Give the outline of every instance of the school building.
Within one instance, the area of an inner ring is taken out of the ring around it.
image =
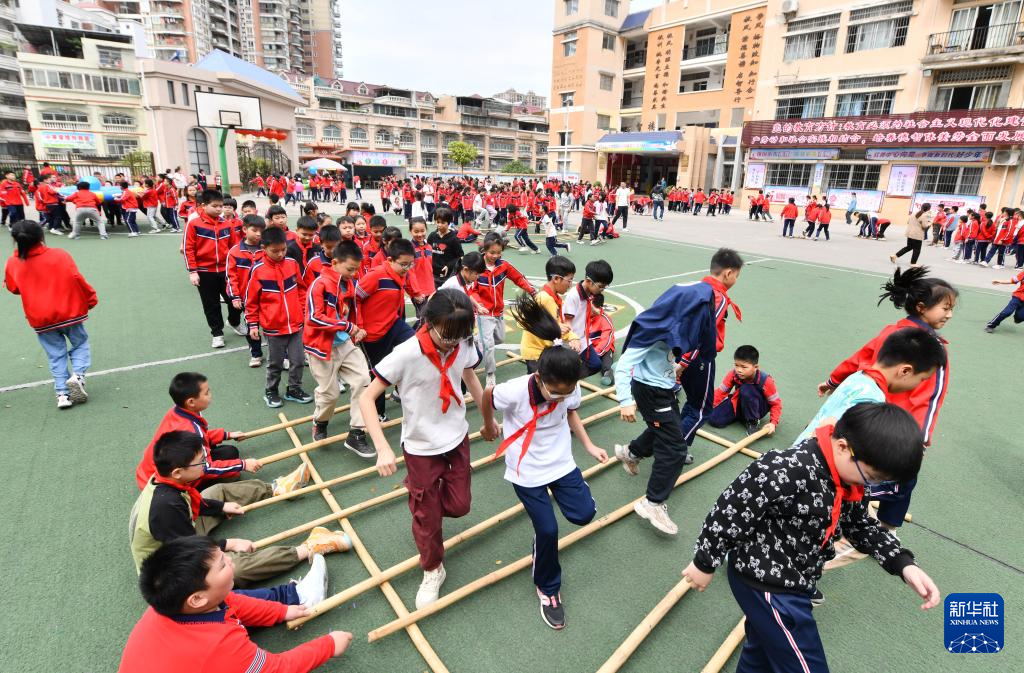
[[[623,181],[638,190],[647,190],[657,179],[691,187],[739,189],[741,172],[736,164],[741,157],[738,146],[742,125],[750,120],[762,61],[763,34],[774,3],[719,0],[712,2],[670,1],[648,10],[630,13],[628,3],[615,0],[560,0],[555,3],[550,124],[549,173],[572,180],[593,180],[613,184]]]
[[[835,0],[785,2],[770,2],[764,33],[765,46],[751,122],[745,125],[741,141],[745,158],[744,196],[763,189],[777,205],[792,197],[801,205],[809,194],[823,196],[836,208],[845,211],[855,191],[858,209],[876,211],[901,224],[913,205],[927,201],[976,208],[985,201],[991,210],[1021,203],[1021,144],[1024,140],[1024,27],[1020,20],[1021,1],[903,0],[852,4]]]

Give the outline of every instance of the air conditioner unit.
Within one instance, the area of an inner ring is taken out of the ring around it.
[[[1018,164],[1020,157],[1020,150],[996,150],[993,154],[991,164],[997,166],[1009,166]]]
[[[783,14],[789,15],[794,14],[799,10],[799,6],[798,0],[783,0],[781,4],[781,10]]]

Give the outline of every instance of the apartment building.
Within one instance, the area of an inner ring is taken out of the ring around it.
[[[727,0],[712,2],[670,1],[646,11],[629,13],[628,3],[617,0],[560,0],[554,3],[553,60],[550,159],[553,173],[563,177],[615,183],[622,180],[642,190],[663,177],[672,183],[706,187],[739,187],[737,141],[743,122],[749,121],[761,60],[762,36],[769,12],[766,1],[750,2]]]
[[[477,96],[434,95],[429,92],[368,83],[334,79],[328,80],[288,76],[289,83],[307,100],[306,106],[297,109],[295,133],[300,161],[328,157],[352,166],[356,173],[365,177],[387,175],[460,173],[460,169],[450,158],[447,149],[449,142],[460,140],[475,146],[478,151],[477,159],[465,169],[470,174],[496,174],[515,159],[541,174],[548,171],[548,125],[543,110],[516,106],[500,100]]]
[[[851,4],[833,0],[770,1],[764,39],[766,45],[753,108],[754,121],[745,126],[742,141],[746,159],[745,187],[748,194],[762,188],[779,204],[793,196],[801,204],[809,193],[825,196],[843,210],[855,191],[859,208],[878,211],[899,222],[915,204],[927,201],[976,207],[986,201],[990,208],[1021,203],[1020,145],[1024,139],[1024,48],[1021,1],[895,0]]]
[[[0,0],[0,156],[7,158],[30,159],[35,156],[24,93],[21,83],[20,71],[17,61],[17,41],[15,23],[17,19],[17,8],[14,0]]]
[[[511,103],[534,108],[547,109],[547,97],[542,95],[536,94],[532,89],[523,94],[512,87],[502,92],[494,94],[493,98]]]

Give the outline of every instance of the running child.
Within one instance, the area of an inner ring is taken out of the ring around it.
[[[483,255],[478,252],[469,252],[458,261],[456,273],[443,284],[439,289],[453,289],[464,293],[469,297],[474,306],[476,315],[484,315],[487,311],[477,298],[478,278],[487,270]]]
[[[481,248],[486,268],[477,279],[476,298],[487,312],[479,315],[477,320],[486,378],[486,387],[494,386],[496,366],[495,346],[504,342],[505,334],[504,311],[504,285],[506,280],[510,280],[526,292],[534,295],[536,291],[530,282],[513,266],[501,257],[505,247],[505,240],[498,232],[490,232],[485,236]]]
[[[120,195],[116,199],[125,213],[125,222],[129,231],[128,237],[139,237],[139,230],[137,224],[137,219],[139,211],[139,197],[129,185],[127,181],[123,181],[119,184],[122,190]]]
[[[536,373],[521,376],[486,390],[481,408],[485,427],[494,426],[494,410],[501,412],[503,441],[495,454],[505,456],[505,480],[509,481],[531,520],[534,529],[532,577],[540,603],[541,618],[550,628],[558,630],[565,627],[565,614],[560,594],[561,572],[558,556],[558,526],[552,503],[553,498],[565,518],[577,527],[588,524],[596,514],[596,504],[588,486],[573,458],[571,433],[575,435],[589,455],[602,464],[608,461],[608,453],[591,441],[577,411],[581,403],[579,380],[583,372],[577,351],[561,345],[562,327],[535,298],[522,294],[510,311],[520,326],[539,340],[553,343],[540,354]]]
[[[599,371],[607,371],[608,367],[603,367],[602,356],[590,347],[589,341],[592,330],[592,322],[597,312],[593,303],[594,298],[602,294],[613,280],[613,272],[611,266],[604,260],[595,260],[588,263],[585,268],[585,278],[566,293],[563,306],[563,315],[572,332],[581,338],[584,347],[580,356],[587,369],[587,377]]]
[[[435,287],[439,287],[454,274],[457,262],[464,254],[462,244],[457,235],[450,227],[454,213],[448,207],[439,207],[434,212],[435,231],[431,232],[427,239],[432,249],[431,258]]]
[[[1011,285],[1018,284],[1017,289],[1013,293],[1009,302],[985,327],[986,333],[993,333],[1000,323],[1008,317],[1013,315],[1014,323],[1018,324],[1024,321],[1024,271],[1005,281],[995,280],[991,281],[993,285]]]
[[[243,217],[243,239],[228,251],[226,270],[226,288],[233,307],[240,311],[244,309],[244,296],[250,272],[254,265],[262,259],[263,253],[261,245],[262,235],[266,227],[264,219],[256,214],[248,214]],[[260,339],[253,339],[247,329],[245,335],[250,351],[249,368],[259,368],[262,364],[263,353]]]
[[[98,229],[101,239],[105,240],[109,238],[106,231],[106,224],[99,212],[102,206],[102,198],[92,191],[88,182],[83,181],[76,184],[77,190],[65,199],[65,203],[75,204],[75,215],[72,226],[72,231],[67,238],[76,240],[80,235],[82,227],[87,221],[92,221]]]
[[[514,229],[514,239],[519,245],[519,252],[524,253],[528,253],[539,254],[539,250],[530,238],[528,228],[528,221],[527,217],[517,205],[508,205],[508,214],[509,228]]]
[[[224,320],[221,308],[221,298],[228,304],[228,323],[238,336],[245,336],[246,330],[241,324],[241,310],[235,306],[228,292],[226,272],[229,254],[235,234],[233,222],[222,220],[223,196],[219,191],[210,189],[202,192],[200,198],[202,205],[194,216],[186,222],[184,238],[184,257],[191,284],[197,287],[206,320],[212,336],[211,348],[223,348],[225,344],[223,336]]]
[[[795,203],[795,198],[790,197],[787,204],[783,208],[780,216],[783,221],[783,228],[782,237],[794,237],[793,231],[795,225],[795,221],[799,214],[799,210]],[[760,212],[761,204],[758,202],[756,206],[757,212],[751,214],[755,218]],[[752,211],[756,207],[752,205]]]
[[[572,287],[576,267],[567,257],[555,256],[549,258],[545,265],[547,281],[540,291],[533,295],[537,301],[561,326],[561,339],[578,353],[584,348],[581,339],[570,327],[563,313],[563,297]],[[521,338],[520,355],[524,359],[528,373],[536,372],[538,358],[543,349],[551,345],[548,341],[540,338],[525,330]]]
[[[734,356],[734,368],[727,373],[722,382],[715,390],[713,408],[707,423],[715,428],[723,428],[737,421],[743,424],[748,434],[752,434],[758,430],[760,422],[765,416],[769,415],[768,434],[773,434],[781,420],[782,402],[773,377],[759,368],[759,351],[751,345],[743,345],[736,349]]]
[[[544,214],[541,220],[541,225],[544,229],[546,246],[552,257],[558,254],[558,249],[561,248],[565,250],[567,254],[571,252],[571,247],[569,243],[560,243],[557,238],[558,230],[554,220],[554,209],[549,209]]]
[[[387,388],[393,384],[401,388],[402,421],[401,442],[407,473],[404,483],[408,490],[413,533],[424,575],[416,597],[416,608],[420,609],[436,601],[445,578],[442,523],[444,517],[460,518],[470,511],[470,455],[466,408],[459,386],[460,378],[478,406],[482,408],[482,389],[473,369],[480,362],[480,354],[471,341],[474,316],[473,306],[465,294],[446,288],[435,293],[424,308],[421,325],[415,336],[395,346],[394,350],[373,366],[374,377],[359,403],[377,454],[377,468],[382,477],[392,475],[397,469],[395,456],[376,416],[374,401],[382,398]],[[499,431],[492,421],[480,430],[486,440],[493,440]]]

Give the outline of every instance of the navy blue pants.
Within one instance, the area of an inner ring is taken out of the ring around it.
[[[233,593],[245,595],[251,597],[269,601],[281,603],[287,605],[298,605],[301,603],[296,588],[296,584],[292,582],[272,587],[249,589],[232,589]]]
[[[877,516],[880,521],[892,527],[900,527],[904,523],[904,519],[909,509],[912,494],[917,482],[916,477],[909,481],[899,483],[895,489],[882,492],[872,492],[868,487],[865,498],[879,501]]]
[[[730,588],[746,619],[745,629],[746,637],[737,668],[737,673],[829,673],[823,647],[813,615],[809,595],[763,592],[752,588],[743,582],[727,561]]]
[[[544,486],[528,487],[513,484],[514,489],[533,524],[535,533],[533,545],[533,582],[544,595],[553,596],[558,594],[561,586],[561,569],[558,559],[558,531],[557,522],[548,489],[566,519],[573,524],[579,526],[588,524],[596,514],[596,504],[578,466],[570,473]]]
[[[371,342],[366,340],[362,344],[366,355],[372,368],[390,354],[395,347],[415,335],[413,330],[403,318],[398,318],[381,339]],[[378,416],[384,414],[385,406],[385,395],[381,394],[375,401]]]
[[[754,385],[742,385],[736,393],[725,399],[721,403],[714,407],[707,421],[709,425],[719,428],[725,427],[737,421],[744,423],[758,422],[769,412],[769,406],[765,397]],[[733,399],[735,395],[739,396],[737,407],[733,408]]]
[[[680,429],[682,433],[684,442],[687,447],[691,446],[697,431],[706,421],[712,410],[714,397],[715,379],[715,363],[714,359],[696,361],[685,369],[681,378],[681,383],[686,399],[680,414]]]
[[[1009,303],[1003,308],[1001,312],[990,321],[987,326],[991,328],[995,328],[1004,320],[1012,315],[1015,323],[1019,323],[1024,322],[1024,301],[1016,297],[1011,297]]]

